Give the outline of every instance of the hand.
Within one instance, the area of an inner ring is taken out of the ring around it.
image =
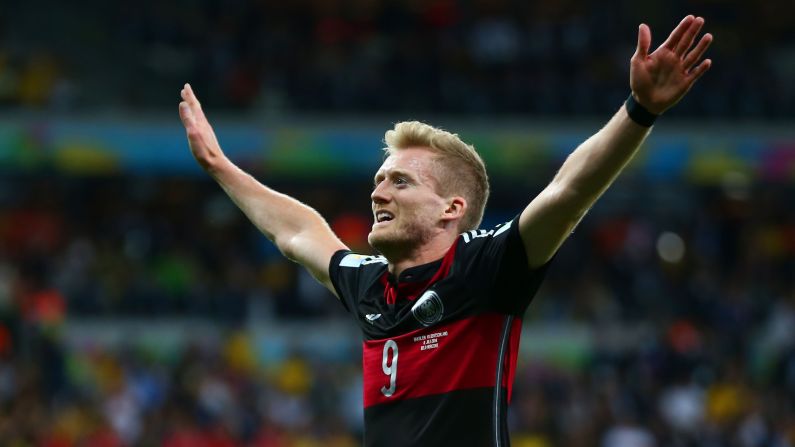
[[[694,40],[704,23],[704,18],[690,15],[682,20],[663,44],[652,53],[648,53],[651,43],[651,32],[647,25],[641,24],[639,28],[637,50],[631,59],[630,74],[630,84],[635,100],[652,113],[660,114],[677,103],[689,90],[693,85],[711,66],[711,59],[706,59],[698,63],[712,41],[712,35],[708,33],[701,37],[697,45],[691,49]]]
[[[179,114],[186,131],[190,148],[194,157],[201,166],[209,172],[221,161],[225,158],[214,132],[211,126],[205,116],[198,100],[189,84],[186,84],[181,91],[181,96],[183,100],[179,104]]]

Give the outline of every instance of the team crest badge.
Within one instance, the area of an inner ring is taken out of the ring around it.
[[[424,293],[411,308],[411,312],[418,321],[425,326],[429,326],[441,320],[444,312],[443,302],[439,296],[435,291],[429,290]]]

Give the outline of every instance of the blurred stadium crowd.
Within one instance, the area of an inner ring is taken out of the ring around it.
[[[259,116],[295,116],[380,113],[400,119],[421,114],[473,116],[530,115],[564,122],[573,115],[607,118],[627,95],[627,61],[634,50],[637,23],[650,23],[655,44],[685,12],[703,15],[716,39],[709,55],[716,62],[708,75],[671,114],[698,118],[789,120],[795,115],[795,3],[702,0],[589,2],[584,0],[311,0],[155,1],[124,2],[30,0],[5,4],[0,19],[0,111],[10,114],[77,114],[157,117],[160,109],[175,113],[179,86],[190,80],[208,109]],[[329,358],[297,349],[276,357],[263,355],[250,329],[289,322],[322,328],[329,322],[350,322],[334,298],[276,251],[209,179],[134,175],[71,177],[44,167],[17,170],[0,165],[0,445],[18,447],[136,446],[193,447],[344,447],[360,445],[362,401],[358,338]],[[528,313],[510,423],[515,447],[588,446],[615,447],[795,447],[795,217],[793,184],[735,181],[725,185],[651,184],[631,175],[605,197],[561,250]],[[70,340],[70,323],[120,320],[209,320],[221,329],[216,343],[189,343],[170,352],[132,338],[110,349],[106,343],[79,345]],[[280,179],[274,186],[315,206],[349,246],[365,251],[370,223],[367,180],[336,179],[334,189],[306,178],[291,182]],[[541,185],[501,184],[497,177],[485,224],[490,225],[512,218]]]
[[[600,115],[610,113],[626,97],[628,60],[634,50],[637,25],[645,21],[652,26],[655,47],[685,12],[703,15],[716,39],[709,55],[715,62],[709,77],[673,113],[681,116],[782,118],[795,113],[795,40],[793,34],[795,7],[791,1],[771,1],[750,5],[739,0],[635,1],[594,2],[583,0],[389,0],[201,1],[183,0],[169,1],[145,0],[119,5],[92,0],[69,4],[53,0],[10,2],[0,20],[0,104],[58,111],[172,108],[180,86],[189,80],[211,109],[253,110],[261,113],[310,112],[394,112],[464,114]]]
[[[9,176],[2,181],[0,201],[0,444],[11,446],[358,446],[362,407],[358,340],[352,336],[349,350],[334,361],[296,350],[277,361],[263,360],[245,327],[251,324],[267,326],[275,321],[299,321],[308,326],[349,318],[331,296],[275,251],[210,181],[187,178],[70,178]],[[588,216],[555,260],[547,281],[528,312],[526,329],[559,327],[558,338],[572,328],[584,330],[591,341],[585,349],[521,358],[512,408],[513,444],[520,447],[561,446],[701,446],[782,447],[795,445],[795,213],[791,207],[792,187],[739,183],[730,188],[681,186],[655,188],[634,177]],[[83,318],[137,316],[154,321],[170,315],[212,320],[225,328],[220,343],[211,348],[190,344],[167,356],[130,340],[118,349],[104,349],[101,343],[75,348],[64,344],[65,325]],[[350,245],[362,246],[371,218],[367,213],[367,184],[351,184],[332,193],[322,185],[285,183],[277,186],[319,208]],[[511,215],[529,192],[497,184],[487,220],[493,223]],[[259,321],[251,322],[253,309],[259,309]],[[359,191],[362,204],[348,201]]]

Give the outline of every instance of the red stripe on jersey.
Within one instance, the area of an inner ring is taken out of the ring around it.
[[[427,281],[409,282],[398,282],[396,285],[389,281],[389,273],[387,270],[381,278],[381,282],[384,286],[384,296],[387,304],[394,304],[399,299],[405,298],[412,301],[418,297],[421,292],[425,290],[428,286],[446,277],[451,269],[455,255],[458,240],[457,238],[443,258],[440,266],[436,273]]]
[[[501,335],[507,316],[500,314],[483,314],[445,324],[410,332],[390,339],[368,340],[363,343],[363,357],[364,407],[401,400],[465,389],[495,386]],[[508,386],[509,395],[516,364],[521,323],[519,319],[514,319],[504,362],[505,369],[502,380],[503,386]]]
[[[512,392],[518,357],[518,351],[521,334],[522,321],[515,317],[512,322],[512,326],[510,330],[509,343],[505,353],[504,367],[505,371],[502,382],[503,386],[507,387],[507,401],[510,405]]]

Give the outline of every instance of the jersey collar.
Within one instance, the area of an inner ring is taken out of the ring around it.
[[[409,300],[414,300],[425,290],[430,286],[448,275],[451,269],[456,250],[458,240],[456,240],[445,255],[439,260],[405,269],[397,278],[387,270],[382,277],[381,281],[384,286],[384,294],[387,304],[394,304],[400,299],[405,298]]]

